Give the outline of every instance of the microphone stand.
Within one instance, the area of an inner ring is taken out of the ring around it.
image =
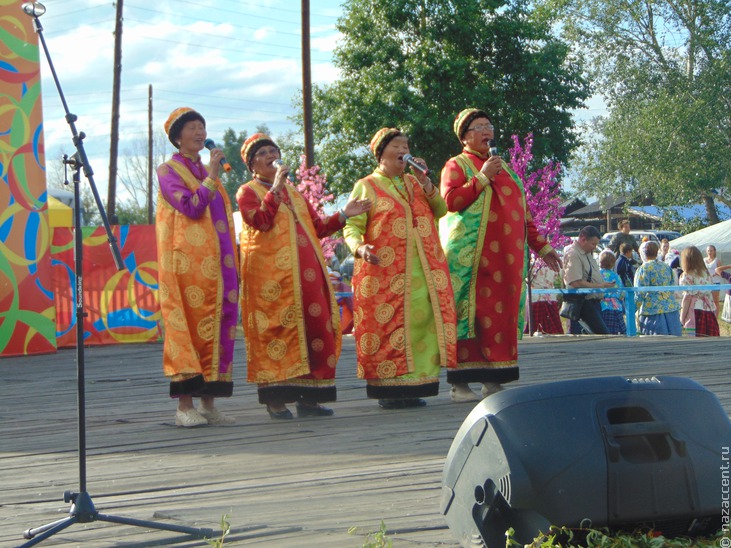
[[[107,236],[117,269],[125,269],[116,239],[113,235],[102,203],[93,180],[93,172],[89,164],[83,143],[86,134],[77,131],[75,124],[77,116],[70,113],[42,32],[42,26],[38,18],[45,12],[45,7],[38,3],[25,3],[22,10],[33,18],[35,30],[38,34],[66,114],[65,118],[70,127],[76,152],[71,158],[64,156],[64,165],[73,168],[74,199],[74,226],[75,238],[74,243],[76,284],[75,288],[76,316],[77,385],[78,423],[79,492],[64,491],[64,502],[72,503],[68,517],[34,528],[30,528],[23,532],[23,537],[30,540],[19,548],[31,547],[76,523],[87,523],[97,521],[110,522],[187,534],[202,538],[211,537],[214,532],[210,529],[201,529],[103,514],[97,511],[86,488],[86,445],[84,336],[84,318],[88,315],[84,312],[83,291],[83,243],[81,225],[80,171],[83,170],[92,190]]]

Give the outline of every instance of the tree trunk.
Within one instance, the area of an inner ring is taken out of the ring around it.
[[[709,224],[716,224],[720,222],[713,197],[705,194],[703,198]]]

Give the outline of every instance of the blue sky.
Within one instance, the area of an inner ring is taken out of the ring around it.
[[[293,112],[293,102],[301,86],[301,30],[299,2],[279,0],[242,1],[234,0],[163,0],[153,3],[142,0],[125,0],[124,9],[119,154],[123,155],[137,144],[147,141],[148,86],[153,85],[153,130],[160,131],[170,111],[179,106],[191,106],[205,115],[209,137],[219,141],[227,127],[250,131],[264,122],[275,136],[293,128],[288,118]],[[111,0],[46,0],[47,12],[41,18],[48,49],[71,112],[78,116],[77,128],[87,134],[85,145],[101,196],[106,199],[110,137],[115,9]],[[311,50],[313,83],[331,83],[338,75],[331,61],[338,34],[334,26],[341,11],[339,0],[318,0],[311,3]],[[48,171],[62,154],[74,152],[62,105],[44,55],[41,50],[42,85],[45,139]]]

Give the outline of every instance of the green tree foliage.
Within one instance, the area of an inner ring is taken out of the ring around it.
[[[372,171],[374,163],[366,147],[374,133],[383,126],[398,127],[410,135],[413,154],[424,157],[434,171],[438,172],[449,157],[459,152],[460,146],[451,129],[456,114],[464,108],[474,106],[485,109],[494,119],[500,148],[509,149],[511,134],[534,133],[534,152],[539,162],[551,159],[565,163],[576,142],[569,110],[580,107],[589,93],[577,59],[572,59],[568,46],[551,35],[549,23],[533,16],[529,2],[517,0],[348,0],[344,5],[345,17],[337,24],[344,37],[335,52],[335,63],[341,72],[340,79],[332,85],[314,89],[313,110],[315,141],[318,145],[318,159],[335,192],[348,192],[354,181]]]
[[[575,40],[589,61],[593,80],[609,105],[609,115],[592,123],[593,134],[579,151],[578,189],[593,195],[625,194],[649,197],[659,206],[705,203],[709,221],[718,222],[715,199],[729,204],[729,173],[731,165],[731,13],[726,0],[547,0],[542,7],[559,16],[568,39]]]

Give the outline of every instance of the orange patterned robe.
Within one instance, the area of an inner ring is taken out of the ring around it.
[[[231,396],[233,387],[232,376],[233,348],[235,339],[238,309],[238,262],[230,201],[220,182],[209,179],[201,162],[175,153],[172,159],[157,169],[160,188],[156,218],[156,232],[158,259],[159,293],[165,332],[163,359],[164,373],[171,379],[170,396]],[[216,191],[211,198],[211,188]]]
[[[369,198],[374,203],[368,213],[349,219],[345,237],[353,251],[362,243],[374,245],[380,262],[377,266],[356,258],[354,266],[354,319],[359,378],[367,379],[367,395],[371,398],[413,398],[437,395],[440,367],[454,367],[456,363],[456,316],[447,262],[439,241],[432,207],[418,181],[411,176],[390,180],[377,170],[373,175],[357,182],[351,198]],[[434,344],[435,354],[430,356],[424,349]],[[404,185],[397,192],[395,184]],[[435,197],[443,205],[441,198],[435,192]]]
[[[244,223],[240,239],[242,291],[241,301],[243,327],[247,345],[248,381],[258,384],[259,403],[290,402],[296,401],[323,402],[336,400],[335,371],[341,348],[341,340],[339,308],[330,283],[319,239],[333,233],[343,227],[338,213],[323,221],[308,202],[292,186],[285,186],[285,194],[281,202],[268,191],[270,186],[254,180],[239,188],[237,199]]]

